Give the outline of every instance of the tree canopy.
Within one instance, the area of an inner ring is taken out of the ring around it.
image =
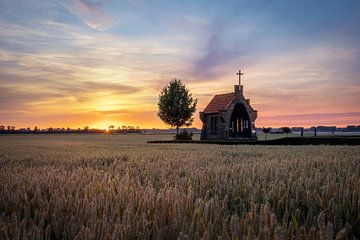
[[[158,104],[159,110],[158,115],[162,121],[171,126],[176,127],[178,135],[178,128],[193,121],[192,116],[196,110],[197,100],[193,98],[191,94],[184,84],[182,84],[181,79],[176,79],[171,80],[168,85],[164,86],[159,96],[159,100]]]
[[[281,130],[288,135],[290,132],[291,134],[291,128],[289,127],[283,127],[279,129],[283,129]]]

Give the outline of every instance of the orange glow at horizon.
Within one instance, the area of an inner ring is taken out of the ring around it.
[[[5,126],[12,125],[16,126],[16,128],[24,128],[29,127],[34,128],[36,125],[38,128],[59,127],[82,128],[86,126],[90,128],[104,129],[105,130],[112,126],[116,129],[123,126],[130,126],[139,127],[143,129],[153,129],[151,128],[167,129],[171,127],[162,122],[156,115],[156,110],[153,111],[128,113],[128,115],[116,117],[103,117],[98,115],[84,114],[79,118],[74,117],[59,121],[41,119],[36,123],[25,121],[23,123],[19,122],[18,124],[14,123],[0,124]],[[269,115],[265,116],[258,111],[258,117],[255,123],[256,128],[267,127],[284,127],[282,126],[298,127],[327,126],[331,126],[344,127],[348,125],[359,125],[360,121],[360,114],[351,114],[347,116],[340,113],[329,117],[328,114],[320,115],[322,114],[286,115]],[[190,127],[195,127],[201,130],[202,124],[198,116],[198,111],[194,115],[195,119],[193,125]],[[92,120],[93,118],[97,120]]]
[[[86,126],[99,129],[107,129],[111,125],[116,129],[123,126],[131,126],[149,129],[154,128],[166,129],[171,127],[161,121],[157,115],[157,104],[159,91],[166,82],[161,85],[157,86],[155,90],[145,84],[139,89],[125,85],[117,89],[117,85],[105,85],[105,89],[94,89],[76,98],[49,98],[45,100],[28,104],[34,111],[30,113],[15,114],[7,120],[1,119],[0,125],[14,125],[18,128],[35,127],[41,128],[56,127],[82,128]],[[287,92],[279,88],[273,88],[271,96],[263,86],[257,85],[256,72],[248,75],[249,79],[244,85],[244,94],[246,98],[250,98],[252,107],[258,111],[258,117],[255,123],[256,128],[269,127],[297,126],[306,127],[323,125],[343,127],[347,125],[360,125],[360,114],[354,106],[343,107],[347,103],[338,100],[330,105],[322,100],[328,92],[318,96],[310,89],[303,93],[295,91]],[[236,77],[229,75],[208,83],[200,83],[189,81],[183,81],[198,101],[197,111],[194,115],[195,120],[192,127],[201,129],[202,124],[199,118],[199,112],[203,110],[215,94],[233,92],[233,86],[228,79],[232,78],[236,81]],[[354,94],[348,98],[354,101],[359,97]],[[311,109],[323,110],[317,113]],[[306,98],[301,95],[307,93]],[[344,112],[338,112],[339,108]]]

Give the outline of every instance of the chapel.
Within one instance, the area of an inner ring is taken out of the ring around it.
[[[255,121],[257,117],[257,111],[252,108],[250,104],[250,99],[245,99],[243,92],[243,87],[241,84],[241,77],[243,74],[240,69],[237,74],[239,77],[239,84],[234,86],[234,92],[215,95],[204,110],[200,114],[200,118],[203,124],[201,135],[201,140],[226,140],[249,139],[256,139],[255,125]]]

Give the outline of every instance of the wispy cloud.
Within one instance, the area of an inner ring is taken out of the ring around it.
[[[101,2],[88,0],[75,0],[75,2],[70,4],[60,3],[70,12],[82,20],[82,22],[91,28],[96,30],[103,31],[115,26],[118,23],[115,19],[105,12],[104,8]]]
[[[235,56],[237,55],[237,51],[235,51],[224,43],[224,37],[225,27],[227,20],[222,17],[214,19],[210,24],[206,26],[206,32],[207,37],[205,37],[203,46],[200,46],[201,50],[201,55],[197,57],[193,60],[193,68],[192,73],[198,80],[203,81],[210,80],[215,78],[221,75],[221,68]]]
[[[156,104],[151,103],[157,100],[157,95],[153,89],[161,81],[168,81],[171,73],[177,71],[174,66],[181,66],[183,49],[185,45],[180,38],[176,41],[170,41],[170,36],[164,36],[157,38],[132,38],[99,32],[95,34],[87,32],[76,26],[70,26],[65,23],[56,23],[49,21],[42,21],[41,25],[31,28],[27,28],[17,24],[1,23],[4,27],[0,34],[3,43],[10,44],[15,40],[18,48],[0,48],[0,82],[2,86],[0,90],[1,99],[1,122],[16,118],[25,125],[28,118],[41,122],[52,118],[55,124],[58,115],[63,119],[73,119],[71,126],[76,125],[79,118],[87,119],[95,124],[101,120],[101,116],[105,119],[110,118],[119,122],[123,119],[129,119],[133,116],[138,116],[136,112],[143,112],[146,108],[154,114],[147,114],[153,117],[148,122],[157,121],[156,113]],[[18,49],[31,49],[31,51],[23,51]],[[136,121],[146,123],[145,119]]]
[[[33,109],[29,108],[29,103],[47,100],[47,99],[62,98],[67,96],[63,94],[45,91],[29,91],[25,89],[19,88],[13,88],[8,86],[0,87],[0,115],[6,114],[10,112],[16,111],[25,112],[31,113]]]
[[[124,96],[124,95],[137,93],[141,91],[141,88],[134,86],[127,85],[116,83],[96,82],[84,81],[86,82],[76,82],[64,84],[63,82],[58,82],[57,85],[53,86],[53,90],[68,96],[73,96],[81,100],[85,96],[90,94],[99,93],[104,93],[114,95],[119,95]]]
[[[255,4],[245,4],[241,2],[230,4],[229,8],[221,9],[221,13],[214,15],[205,27],[205,33],[202,40],[201,51],[201,55],[194,58],[192,72],[196,77],[198,81],[206,81],[217,80],[219,77],[224,76],[229,69],[229,65],[232,65],[231,68],[234,72],[234,67],[239,67],[245,64],[251,54],[258,46],[258,39],[257,27],[253,19],[264,12],[274,0],[270,0]]]

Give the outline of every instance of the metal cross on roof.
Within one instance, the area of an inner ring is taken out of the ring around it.
[[[241,75],[244,75],[241,71],[240,69],[238,73],[235,74],[239,75],[239,85],[241,85]]]

